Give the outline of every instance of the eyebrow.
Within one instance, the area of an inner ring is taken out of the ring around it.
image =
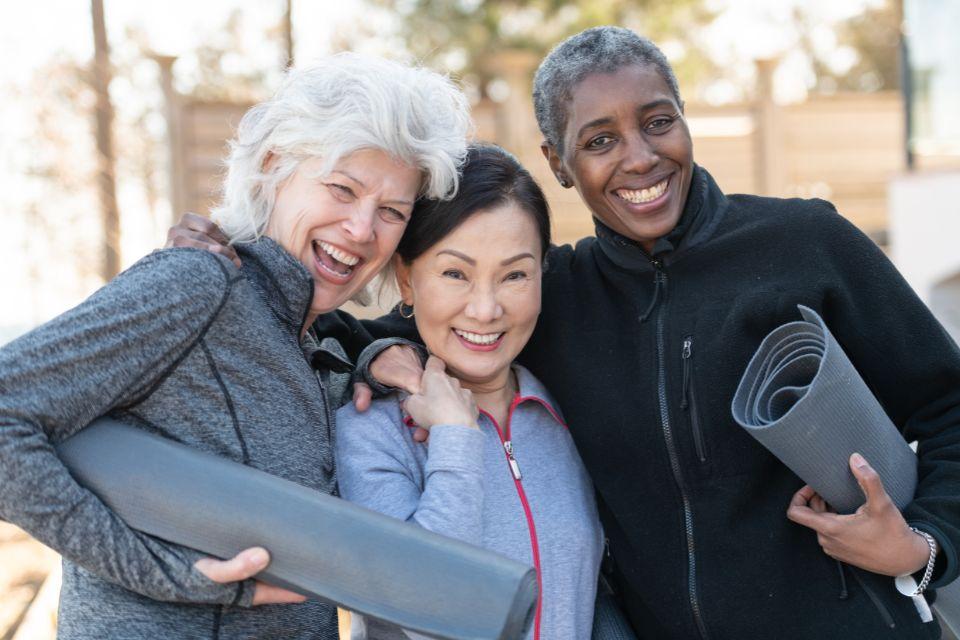
[[[529,252],[525,252],[504,260],[501,262],[501,266],[505,266],[507,265],[525,258],[535,259],[533,255]]]
[[[458,251],[451,249],[444,249],[437,252],[437,255],[444,254],[448,254],[456,257],[472,265],[476,265],[476,261],[472,258]],[[535,259],[533,255],[527,251],[504,260],[500,263],[502,267],[525,258]]]
[[[615,120],[612,116],[605,116],[591,121],[582,126],[577,133],[577,138],[579,138],[589,129],[609,124]],[[647,110],[663,106],[675,106],[672,100],[665,98],[661,98],[642,105],[636,108],[636,112],[641,113]]]
[[[360,180],[343,169],[336,169],[334,171],[343,175],[359,185],[361,188],[366,189],[366,185]],[[396,200],[390,200],[384,201],[384,204],[398,204],[412,206],[415,202],[411,200],[395,199]]]
[[[468,256],[462,253],[455,250],[449,249],[444,249],[437,252],[437,255],[448,254],[456,257],[472,265],[476,265],[476,261]]]

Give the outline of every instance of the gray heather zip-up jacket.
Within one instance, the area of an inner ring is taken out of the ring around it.
[[[341,496],[362,506],[501,553],[537,568],[541,594],[535,624],[527,638],[547,640],[582,640],[590,637],[603,540],[594,499],[594,489],[567,430],[542,384],[522,366],[514,365],[520,387],[505,424],[497,425],[489,415],[481,413],[479,430],[460,425],[434,425],[427,445],[415,442],[395,394],[378,400],[362,415],[350,404],[339,410],[336,455]],[[398,629],[370,619],[354,625],[354,637],[381,640],[407,637]],[[514,474],[504,442],[509,442],[519,471]]]
[[[210,581],[191,566],[202,554],[135,532],[73,480],[52,447],[104,413],[204,451],[223,456],[326,493],[333,493],[335,482],[332,446],[333,415],[349,376],[314,370],[310,363],[345,357],[334,340],[300,342],[299,333],[314,291],[309,271],[273,241],[265,238],[254,244],[239,246],[243,269],[210,252],[188,249],[161,250],[148,255],[75,308],[0,349],[0,517],[19,526],[63,555],[64,573],[59,614],[59,638],[337,638],[335,608],[315,601],[300,604],[251,607],[253,581],[222,585]]]

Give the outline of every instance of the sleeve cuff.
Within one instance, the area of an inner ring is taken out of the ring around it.
[[[908,521],[908,525],[930,534],[937,541],[938,551],[932,578],[926,590],[933,590],[943,587],[952,582],[958,577],[957,552],[950,540],[939,528],[929,522],[921,521]]]
[[[422,364],[426,362],[428,354],[424,346],[403,338],[393,337],[391,338],[382,338],[374,341],[362,351],[357,361],[354,376],[354,382],[364,382],[370,386],[376,397],[381,397],[390,394],[398,389],[383,385],[370,374],[370,366],[380,353],[393,345],[404,345],[412,348],[419,354]]]

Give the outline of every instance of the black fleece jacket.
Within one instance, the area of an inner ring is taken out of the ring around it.
[[[658,242],[651,259],[638,245],[598,224],[598,237],[551,249],[544,277],[543,309],[536,331],[520,359],[556,396],[596,488],[626,610],[637,631],[645,638],[939,638],[938,623],[922,624],[911,600],[895,592],[892,579],[838,564],[821,551],[814,532],[786,519],[789,498],[803,483],[732,420],[730,405],[738,380],[763,337],[781,323],[799,319],[796,304],[804,304],[820,314],[904,437],[919,442],[919,480],[915,500],[903,511],[907,521],[937,537],[941,547],[935,588],[957,577],[960,542],[960,352],[881,251],[825,201],[724,195],[706,171],[696,166],[685,211],[676,230]],[[365,326],[375,336],[417,337],[411,323],[393,314]]]

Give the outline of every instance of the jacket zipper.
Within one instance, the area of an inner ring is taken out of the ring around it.
[[[859,572],[855,567],[851,567],[851,572],[854,576],[856,580],[864,590],[868,597],[877,609],[881,616],[885,625],[892,630],[897,627],[891,615],[877,594],[869,587],[861,576]]]
[[[320,370],[314,370],[320,390],[320,397],[324,407],[324,413],[326,417],[326,423],[327,441],[330,448],[330,461],[328,470],[334,483],[331,495],[336,496],[340,496],[336,476],[336,470],[335,457],[333,454],[333,441],[334,437],[333,428],[333,416],[331,412],[322,376]]]
[[[682,363],[682,376],[683,380],[682,387],[681,409],[689,412],[692,431],[697,454],[701,463],[706,462],[706,456],[702,432],[700,427],[695,395],[691,380],[692,373],[691,369],[692,347],[693,340],[691,335],[684,338],[681,355]]]
[[[657,291],[662,291],[660,303],[657,309],[656,334],[657,352],[658,398],[662,429],[672,471],[676,483],[682,500],[687,550],[688,586],[688,595],[695,622],[702,640],[707,640],[708,636],[702,616],[699,600],[697,595],[695,543],[693,529],[692,508],[686,490],[678,455],[675,446],[668,412],[665,363],[664,313],[667,277],[659,260],[650,261],[655,269],[655,286]]]
[[[517,394],[508,409],[505,431],[501,431],[499,424],[487,411],[480,411],[490,419],[494,426],[502,444],[505,454],[525,516],[530,537],[532,555],[537,578],[538,593],[536,606],[534,628],[534,640],[540,640],[540,633],[543,591],[539,547],[535,524],[530,506],[522,484],[522,476],[519,465],[514,455],[513,445],[510,439],[510,420],[515,409],[523,399]]]

